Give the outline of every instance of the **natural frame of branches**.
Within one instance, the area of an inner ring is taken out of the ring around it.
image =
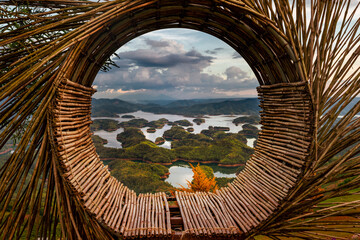
[[[0,0],[0,150],[22,126],[26,127],[15,151],[0,169],[0,239],[32,238],[49,239],[59,234],[73,240],[78,232],[70,228],[81,222],[83,238],[92,239],[112,239],[113,235],[103,230],[102,226],[79,208],[68,194],[59,174],[57,162],[51,152],[47,110],[51,107],[65,62],[74,46],[105,26],[109,16],[115,16],[120,13],[122,4],[137,4],[137,1],[118,0],[102,2],[65,0],[43,1]],[[360,109],[360,101],[349,107],[360,93],[360,34],[359,3],[349,0],[213,0],[218,4],[236,5],[248,10],[250,17],[262,19],[261,24],[270,26],[285,40],[284,49],[291,49],[301,81],[306,82],[311,94],[312,106],[315,112],[313,140],[309,160],[295,186],[274,214],[248,235],[249,239],[259,235],[265,235],[272,239],[280,239],[284,237],[296,237],[300,239],[346,239],[360,232],[360,168],[360,120],[358,116]],[[158,1],[139,1],[144,6]],[[91,80],[84,79],[82,85],[91,85]],[[115,63],[110,61],[109,66]]]

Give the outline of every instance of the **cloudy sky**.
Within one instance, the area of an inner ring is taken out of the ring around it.
[[[114,59],[120,68],[114,68],[108,72],[99,72],[93,84],[98,90],[94,98],[122,98],[126,99],[149,98],[162,98],[166,96],[177,99],[206,98],[233,97],[256,97],[256,87],[258,83],[252,71],[242,57],[224,42],[210,35],[198,31],[183,29],[167,29],[152,32],[141,36],[129,42],[117,51],[121,59]]]

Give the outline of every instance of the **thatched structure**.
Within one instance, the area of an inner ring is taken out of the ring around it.
[[[261,116],[263,125],[255,152],[235,181],[215,193],[176,193],[176,199],[182,219],[181,237],[240,239],[250,238],[260,234],[276,239],[284,237],[297,237],[301,239],[347,239],[360,231],[359,209],[360,157],[360,118],[356,117],[360,109],[360,103],[347,107],[360,92],[359,69],[357,65],[360,51],[360,41],[357,5],[350,1],[294,0],[289,2],[285,0],[123,0],[103,2],[59,0],[51,1],[1,1],[0,36],[0,149],[20,128],[25,130],[15,151],[0,170],[0,239],[27,237],[51,238],[60,235],[68,239],[105,239],[149,237],[168,238],[176,237],[167,198],[164,193],[138,195],[112,177],[97,155],[90,137],[92,83],[97,73],[106,61],[117,49],[130,40],[149,31],[166,28],[181,27],[199,30],[220,38],[240,53],[249,64],[259,81],[258,90],[262,109]],[[347,114],[338,118],[344,109]]]

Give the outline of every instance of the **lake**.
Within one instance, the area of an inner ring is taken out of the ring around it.
[[[172,122],[185,119],[194,124],[191,128],[194,128],[194,134],[200,133],[203,130],[211,126],[229,127],[230,131],[228,132],[236,133],[242,130],[242,124],[236,125],[232,123],[234,119],[245,115],[215,115],[217,116],[207,115],[204,116],[205,122],[200,125],[193,123],[193,117],[186,117],[181,115],[163,114],[157,114],[139,111],[135,112],[123,114],[119,114],[119,117],[114,118],[108,117],[103,117],[91,118],[94,119],[112,119],[123,123],[132,119],[122,118],[123,115],[132,115],[136,118],[142,118],[151,121],[155,121],[161,118],[165,118]],[[177,161],[169,167],[170,176],[165,181],[173,185],[174,187],[187,186],[186,180],[192,181],[193,173],[191,167],[187,162],[181,161]],[[121,143],[116,140],[117,134],[123,132],[123,127],[112,132],[108,132],[103,130],[93,132],[95,134],[105,139],[109,142],[104,146],[115,148],[121,148]],[[230,178],[235,177],[238,167],[220,167],[215,164],[206,164],[214,170],[215,177],[226,177]],[[154,142],[157,137],[162,137],[164,132],[172,127],[166,124],[162,129],[156,129],[156,133],[149,133],[146,131],[149,127],[141,128],[146,138]],[[253,138],[247,138],[247,146],[253,147],[253,143],[257,139]],[[171,145],[171,141],[165,141],[165,144],[159,146],[170,149]],[[253,125],[260,129],[261,125]]]
[[[193,123],[193,117],[187,117],[179,115],[165,114],[157,114],[140,111],[130,113],[120,114],[119,113],[119,117],[97,117],[91,119],[111,119],[115,120],[119,122],[126,122],[132,119],[124,118],[120,116],[127,115],[132,115],[136,118],[142,118],[148,121],[155,121],[161,118],[165,118],[172,122],[185,119],[189,121],[194,124],[191,128],[194,128],[194,134],[200,133],[203,129],[208,129],[209,126],[214,126],[227,127],[231,128],[229,132],[236,133],[242,130],[242,124],[236,125],[231,122],[238,117],[245,116],[247,115],[218,115],[214,116],[210,115],[204,115],[205,122],[200,125]],[[116,135],[124,131],[124,128],[120,128],[115,131],[109,132],[102,130],[93,132],[95,134],[105,139],[109,142],[103,146],[107,147],[121,148],[121,143],[116,140]],[[164,132],[172,127],[166,124],[162,129],[156,129],[156,133],[149,133],[146,131],[149,127],[141,128],[146,138],[154,142],[157,137],[162,137]],[[171,142],[166,140],[163,145],[158,146],[170,149],[171,147]],[[253,144],[256,139],[254,138],[248,138],[247,146],[253,147]],[[255,125],[260,129],[260,125]]]

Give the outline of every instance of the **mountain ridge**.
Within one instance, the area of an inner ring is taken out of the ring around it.
[[[175,101],[174,104],[168,104],[164,106],[156,104],[143,104],[133,103],[117,99],[93,99],[92,102],[92,117],[115,117],[119,114],[133,112],[141,110],[141,111],[162,114],[169,114],[190,115],[194,116],[203,115],[237,114],[258,115],[260,110],[259,106],[259,100],[256,98],[245,98],[238,100],[228,99],[220,102],[213,99],[204,100],[206,103],[199,103],[195,100],[186,100],[183,102]]]

